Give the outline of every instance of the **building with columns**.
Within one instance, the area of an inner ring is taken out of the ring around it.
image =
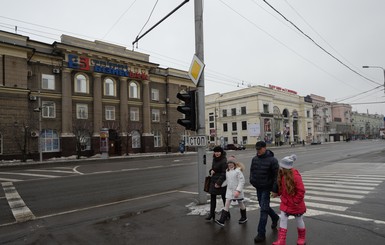
[[[298,143],[302,141],[312,142],[314,133],[312,103],[308,98],[300,96],[295,91],[278,87],[270,84],[268,87],[260,86],[255,86],[231,92],[221,94],[217,93],[206,96],[206,130],[212,144],[224,146],[228,144],[235,144],[254,145],[258,140],[263,140],[270,144],[281,144]]]
[[[124,47],[99,41],[90,41],[63,35],[60,42],[49,44],[31,40],[26,36],[0,31],[0,115],[0,160],[24,157],[37,159],[40,154],[45,158],[74,155],[78,153],[89,156],[103,152],[113,155],[121,155],[140,152],[177,151],[182,135],[187,133],[175,121],[182,116],[176,109],[180,102],[175,95],[181,91],[187,91],[194,87],[186,72],[170,68],[162,68],[148,60],[150,55],[129,50]],[[38,143],[40,139],[41,148]]]

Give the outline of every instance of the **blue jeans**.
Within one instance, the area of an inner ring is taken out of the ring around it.
[[[270,191],[268,190],[261,190],[257,189],[257,196],[260,208],[260,217],[258,227],[258,236],[264,237],[266,232],[266,226],[268,218],[269,215],[273,221],[278,221],[279,217],[275,212],[270,206]]]

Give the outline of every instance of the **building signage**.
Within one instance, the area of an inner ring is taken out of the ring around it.
[[[297,92],[293,90],[288,89],[279,87],[278,86],[270,85],[269,84],[269,88],[272,89],[280,91],[287,92],[294,94],[297,94]]]
[[[79,56],[72,54],[68,54],[68,67],[70,68],[82,70],[87,71],[92,71],[92,67],[94,72],[102,73],[107,74],[127,77],[137,79],[147,80],[148,78],[147,74],[129,71],[128,66],[123,64],[118,64],[106,61],[100,60],[91,59],[87,57]]]

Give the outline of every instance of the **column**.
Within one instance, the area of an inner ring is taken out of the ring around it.
[[[99,137],[100,135],[100,131],[102,127],[102,117],[103,113],[102,102],[102,93],[103,89],[101,79],[101,74],[97,73],[94,73],[93,76],[94,80],[93,93],[93,123],[94,127],[93,128],[94,132],[93,133],[93,137]]]
[[[128,127],[128,97],[127,78],[125,77],[121,77],[120,80],[120,123],[121,127],[120,128],[121,132],[121,136],[126,136],[128,132],[127,133]]]
[[[154,138],[152,133],[151,132],[151,117],[150,96],[150,90],[149,81],[144,79],[143,84],[143,94],[142,92],[143,98],[143,127],[142,144],[142,148],[143,152],[149,152],[153,151],[154,147]]]
[[[63,68],[62,73],[62,124],[62,128],[61,137],[72,137],[74,136],[72,132],[73,131],[72,126],[72,89],[71,91],[72,86],[70,85],[74,82],[71,79],[71,72],[72,70],[67,68]]]

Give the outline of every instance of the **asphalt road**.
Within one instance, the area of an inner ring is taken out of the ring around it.
[[[232,241],[246,241],[242,244],[251,244],[255,232],[258,213],[250,195],[249,212],[250,221],[244,229],[234,224],[226,228],[231,230],[226,233],[214,225],[205,223],[199,215],[190,215],[186,205],[193,203],[197,193],[197,171],[196,154],[152,158],[120,159],[82,163],[77,162],[46,165],[13,169],[0,169],[0,178],[16,181],[2,181],[3,188],[0,192],[0,244],[171,244],[228,244]],[[357,141],[313,146],[286,148],[272,148],[278,159],[295,152],[298,157],[296,165],[305,178],[309,178],[309,188],[316,176],[349,174],[349,178],[361,175],[380,176],[375,181],[381,181],[354,205],[333,205],[348,208],[335,211],[322,211],[321,201],[312,200],[308,203],[316,203],[309,215],[307,222],[311,234],[312,244],[364,244],[376,244],[385,242],[385,216],[383,209],[385,202],[385,185],[381,178],[385,173],[385,141]],[[10,182],[35,219],[25,222],[15,219],[14,214],[10,207],[10,200],[5,194],[10,191],[3,185]],[[256,154],[253,148],[245,151],[229,151],[228,155],[234,155],[249,168],[251,158]],[[334,238],[332,243],[320,243],[326,234]],[[220,239],[214,239],[211,233],[222,234]],[[235,232],[245,233],[241,238],[237,238]],[[248,170],[244,174],[248,179]],[[341,233],[346,238],[341,240]],[[253,188],[248,187],[251,194]],[[353,188],[353,192],[359,192]]]

